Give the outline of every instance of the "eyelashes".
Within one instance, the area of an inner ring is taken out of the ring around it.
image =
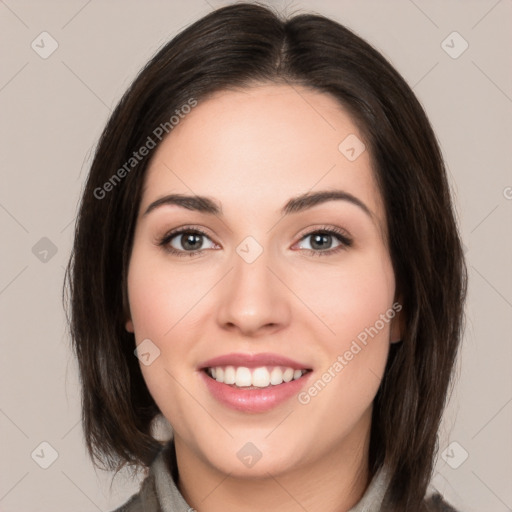
[[[180,257],[195,256],[207,250],[215,249],[218,245],[213,242],[206,232],[197,227],[190,226],[186,226],[169,232],[159,239],[157,243],[163,250],[170,254]],[[295,243],[294,246],[305,240],[313,240],[309,244],[311,248],[303,248],[302,250],[314,256],[327,256],[335,254],[341,251],[346,250],[352,246],[353,242],[352,238],[343,230],[333,227],[320,227],[301,235],[299,242]],[[313,246],[329,245],[329,242],[339,242],[335,247],[326,249],[321,247],[315,250]],[[176,239],[183,249],[179,249],[171,245]],[[204,247],[204,238],[210,241],[210,247]],[[190,245],[199,247],[199,249],[186,250],[185,246],[190,247]]]

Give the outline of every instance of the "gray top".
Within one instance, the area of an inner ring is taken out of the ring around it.
[[[170,445],[168,444],[158,455],[152,464],[148,475],[142,483],[140,491],[136,494],[126,503],[112,512],[194,512],[193,508],[188,505],[176,485],[166,463],[165,456]],[[375,475],[362,498],[349,512],[379,512],[383,497],[386,490],[388,481],[385,471],[381,470]]]

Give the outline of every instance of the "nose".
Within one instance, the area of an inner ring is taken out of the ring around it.
[[[222,329],[236,332],[240,335],[254,337],[271,334],[285,328],[289,323],[291,314],[289,292],[278,277],[265,251],[254,261],[250,264],[237,254],[234,255],[233,262],[234,268],[223,281],[217,311],[217,322]]]

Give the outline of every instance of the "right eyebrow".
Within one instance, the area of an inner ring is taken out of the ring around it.
[[[170,194],[160,198],[151,203],[145,211],[143,215],[147,215],[152,211],[157,208],[164,205],[176,205],[191,210],[193,210],[213,215],[222,215],[222,207],[210,198],[203,196],[192,196],[180,194]]]

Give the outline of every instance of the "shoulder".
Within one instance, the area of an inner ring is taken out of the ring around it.
[[[442,496],[438,493],[434,493],[424,501],[424,512],[460,512],[445,501]]]
[[[154,476],[151,472],[142,482],[139,492],[133,495],[129,500],[111,512],[160,512],[155,486]]]
[[[175,483],[172,468],[167,463],[171,464],[169,457],[175,460],[174,449],[173,443],[171,442],[164,445],[151,464],[145,477],[141,483],[139,492],[135,494],[125,503],[111,512],[162,512],[162,509],[167,510],[191,510],[185,501]]]
[[[113,512],[143,512],[142,503],[140,497],[140,492],[131,497],[128,501],[119,507],[112,511]]]

